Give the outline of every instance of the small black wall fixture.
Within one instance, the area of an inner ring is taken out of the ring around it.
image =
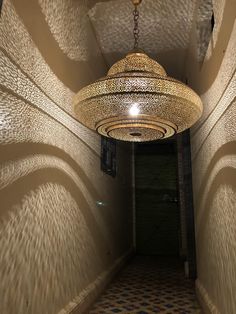
[[[211,24],[211,31],[212,33],[214,28],[215,22],[214,11],[212,10]]]
[[[101,139],[101,170],[110,175],[113,177],[117,176],[116,175],[116,141],[102,136]]]

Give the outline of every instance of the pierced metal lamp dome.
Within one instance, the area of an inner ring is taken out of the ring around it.
[[[190,127],[200,118],[203,108],[200,97],[191,89],[181,82],[167,76],[163,67],[137,48],[138,31],[136,33],[134,28],[135,42],[135,50],[129,53],[122,59],[113,65],[108,72],[107,76],[96,81],[80,90],[74,99],[74,107],[76,115],[79,121],[90,129],[96,130],[99,134],[119,140],[137,142],[150,141],[169,137]],[[142,1],[138,0],[131,0],[135,3],[134,20],[137,10],[137,5]],[[137,30],[137,17],[135,27]]]

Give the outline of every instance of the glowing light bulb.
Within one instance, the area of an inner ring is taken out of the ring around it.
[[[139,114],[140,110],[138,107],[138,104],[133,104],[129,110],[129,114],[133,116],[135,116]]]

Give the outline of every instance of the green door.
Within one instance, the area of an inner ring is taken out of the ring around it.
[[[174,141],[166,142],[146,144],[138,144],[136,147],[135,167],[136,179],[136,246],[138,254],[153,255],[173,255],[177,256],[179,253],[179,212],[177,198],[177,159],[176,146]]]

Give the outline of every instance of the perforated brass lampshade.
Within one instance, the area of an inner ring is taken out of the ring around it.
[[[199,96],[191,89],[181,82],[167,76],[163,67],[144,53],[139,51],[130,53],[111,67],[106,77],[100,79],[80,90],[74,99],[74,107],[77,118],[83,124],[89,128],[95,130],[102,135],[119,140],[137,142],[148,141],[167,138],[192,126],[201,116],[203,107]]]

